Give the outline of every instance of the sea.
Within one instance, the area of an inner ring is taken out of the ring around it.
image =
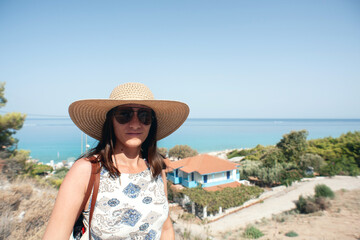
[[[314,139],[328,137],[338,137],[342,134],[349,132],[360,131],[360,119],[192,119],[190,118],[173,134],[158,142],[158,147],[163,147],[170,149],[176,145],[187,145],[201,153],[220,151],[231,149],[252,148],[259,144],[264,145],[274,145],[280,141],[283,135],[291,132],[306,129],[309,134],[307,139]],[[27,118],[22,129],[17,132],[14,136],[19,140],[17,149],[22,149],[29,150],[32,158],[44,163],[49,163],[52,159],[55,163],[65,161],[71,162],[77,158],[87,149],[96,146],[97,141],[83,134],[73,123],[70,118]]]

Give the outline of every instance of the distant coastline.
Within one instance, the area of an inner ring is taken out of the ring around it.
[[[283,135],[293,130],[299,130],[306,129],[309,133],[308,139],[322,138],[330,136],[337,137],[349,131],[360,131],[360,119],[317,119],[301,118],[303,119],[287,118],[190,118],[185,122],[183,126],[171,135],[163,140],[159,141],[158,146],[169,149],[177,145],[188,145],[195,149],[200,153],[204,153],[220,151],[227,149],[247,148],[254,147],[259,144],[264,145],[273,145],[277,143]],[[38,117],[34,118],[30,117],[26,119],[24,127],[14,136],[20,140],[17,148],[30,150],[33,158],[45,163],[49,163],[52,159],[55,163],[65,160],[72,160],[80,156],[81,152],[81,147],[85,149],[86,138],[68,117],[46,118],[42,118]],[[97,143],[94,139],[88,137],[87,142],[92,148]]]

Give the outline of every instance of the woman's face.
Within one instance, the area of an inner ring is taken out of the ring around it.
[[[140,148],[142,143],[144,142],[148,135],[150,129],[151,123],[148,122],[149,113],[151,118],[151,109],[147,107],[142,105],[132,104],[122,105],[117,108],[114,113],[113,122],[114,127],[115,135],[118,141],[126,148]]]

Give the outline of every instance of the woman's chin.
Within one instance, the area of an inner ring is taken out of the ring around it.
[[[124,145],[129,148],[140,148],[142,143],[143,142],[139,139],[133,139],[126,141]]]

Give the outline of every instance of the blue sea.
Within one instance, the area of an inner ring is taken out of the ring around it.
[[[299,130],[306,129],[309,133],[308,139],[313,139],[327,137],[338,137],[342,134],[351,131],[360,131],[360,119],[188,119],[177,131],[168,137],[158,142],[158,147],[165,147],[169,149],[177,145],[188,145],[195,149],[200,153],[238,148],[249,148],[254,147],[259,144],[264,145],[274,145],[279,142],[283,135],[293,130]],[[69,118],[27,118],[22,129],[18,131],[15,137],[19,139],[18,148],[31,151],[30,156],[46,164],[52,160],[59,162],[65,160],[72,161],[78,157],[85,149],[86,138],[88,144],[93,148],[96,144],[96,140],[85,136],[72,122]]]

